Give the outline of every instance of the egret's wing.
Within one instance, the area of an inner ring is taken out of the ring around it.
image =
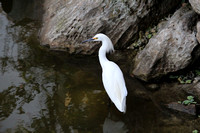
[[[125,112],[126,104],[126,100],[127,92],[123,75],[120,69],[115,63],[112,62],[107,65],[106,69],[103,70],[103,83],[106,91],[112,101],[120,111]]]
[[[115,94],[117,98],[118,99],[114,99],[117,101],[117,100],[119,101],[114,104],[119,108],[121,108],[121,111],[122,109],[124,113],[126,109],[126,102],[127,90],[125,85],[125,81],[124,80],[123,75],[120,69],[119,70],[121,73],[118,72],[116,76],[113,78],[115,78],[114,87],[113,89],[115,90]]]

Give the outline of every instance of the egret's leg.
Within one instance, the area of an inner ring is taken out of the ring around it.
[[[110,108],[112,103],[109,97],[108,100],[107,104],[108,108]]]

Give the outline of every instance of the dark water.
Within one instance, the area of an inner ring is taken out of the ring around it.
[[[199,122],[194,118],[185,118],[178,114],[171,113],[164,108],[161,108],[155,101],[147,97],[151,94],[146,92],[141,83],[129,77],[126,71],[126,67],[123,62],[117,61],[124,72],[127,84],[128,91],[127,106],[127,113],[123,114],[118,111],[112,103],[110,107],[108,105],[108,97],[104,90],[101,80],[101,70],[97,56],[83,56],[67,55],[67,53],[61,52],[50,51],[39,46],[36,35],[38,28],[37,22],[24,20],[16,24],[8,21],[6,17],[0,14],[0,31],[0,132],[5,133],[15,132],[24,133],[30,132],[43,133],[58,133],[62,132],[69,133],[141,133],[189,133],[198,128]]]

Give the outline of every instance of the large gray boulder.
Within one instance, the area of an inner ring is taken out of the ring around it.
[[[111,39],[116,48],[126,48],[137,33],[139,29],[143,29],[149,26],[153,22],[155,22],[165,14],[168,13],[177,6],[181,2],[173,0],[161,1],[158,2],[154,0],[139,0],[141,1],[133,0],[87,0],[83,1],[79,0],[73,0],[68,1],[64,0],[45,0],[44,5],[44,9],[43,24],[40,35],[41,44],[48,44],[51,48],[58,49],[66,50],[71,53],[75,53],[90,54],[97,50],[97,45],[86,44],[82,45],[80,42],[95,35],[96,34],[101,32],[107,34]]]
[[[190,3],[192,7],[196,13],[200,14],[200,0],[189,0]]]
[[[192,62],[193,56],[199,56],[199,54],[193,55],[192,54],[196,49],[198,45],[193,28],[195,27],[197,18],[198,15],[188,7],[184,6],[174,13],[174,14],[167,23],[166,25],[155,37],[151,38],[145,48],[140,52],[137,55],[134,62],[134,66],[132,72],[132,74],[141,79],[145,81],[147,81],[153,79],[158,78],[171,72],[174,72],[182,69],[186,67]]]

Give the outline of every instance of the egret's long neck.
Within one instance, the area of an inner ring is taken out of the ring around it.
[[[99,53],[98,54],[101,67],[103,68],[105,63],[108,61],[110,61],[106,58],[106,54],[107,44],[105,44],[109,42],[103,41],[102,40],[102,45],[99,50]]]

